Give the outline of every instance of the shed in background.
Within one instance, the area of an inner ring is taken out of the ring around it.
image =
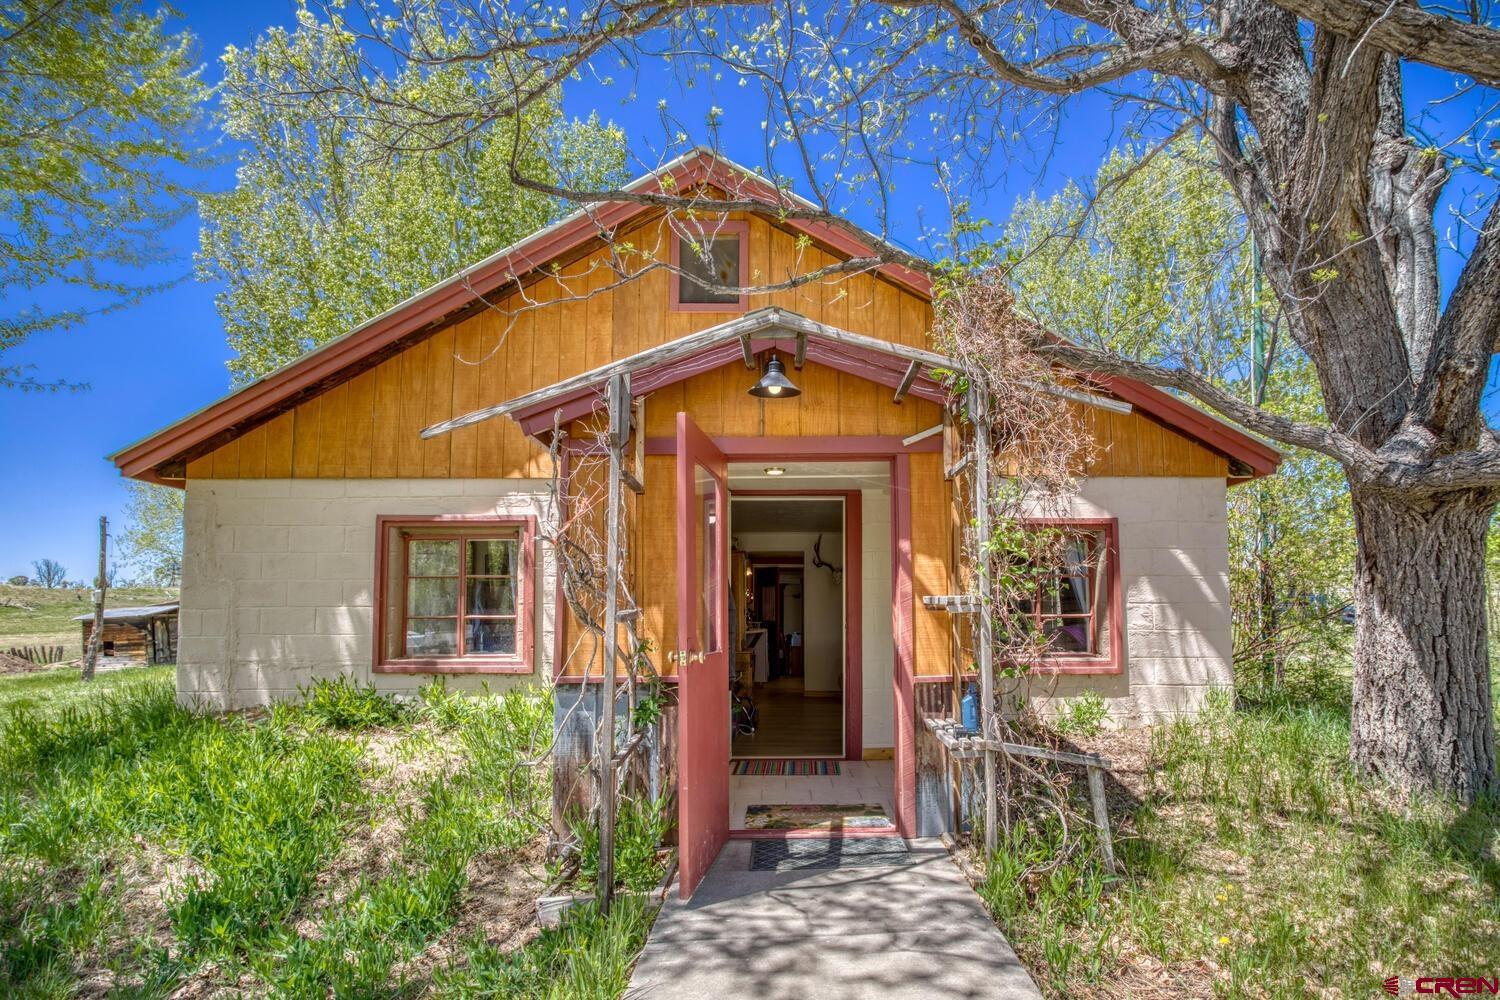
[[[140,664],[167,664],[176,662],[179,603],[172,603],[130,608],[111,608],[104,611],[101,657],[105,662]],[[81,622],[83,647],[87,652],[92,636],[95,615],[89,613],[75,617],[75,621]]]

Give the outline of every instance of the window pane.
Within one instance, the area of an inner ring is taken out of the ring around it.
[[[487,579],[468,579],[467,584],[467,600],[466,613],[474,615],[514,614],[515,610],[514,582],[511,577]]]
[[[1062,577],[1059,583],[1058,594],[1060,610],[1064,614],[1087,614],[1089,610],[1089,585],[1087,576],[1082,575]]]
[[[516,652],[516,623],[514,619],[468,619],[466,623],[466,652],[471,655],[478,654],[512,654]]]
[[[1087,613],[1090,607],[1090,580],[1093,568],[1091,555],[1095,548],[1091,544],[1093,536],[1075,536],[1066,540],[1063,549],[1063,572],[1058,593],[1062,613]]]
[[[1041,593],[1040,612],[1044,615],[1055,615],[1061,613],[1059,594],[1060,584],[1059,577],[1048,575],[1042,580]]]
[[[410,542],[408,576],[456,576],[458,572],[458,557],[459,553],[457,540],[425,539],[415,539]]]
[[[740,285],[740,241],[737,235],[721,235],[716,238],[697,241],[682,239],[679,248],[679,266],[686,274],[679,276],[679,302],[706,304],[739,304],[739,295],[735,293],[721,293],[708,290],[686,275],[692,275],[716,284],[734,287]]]
[[[408,599],[407,612],[409,617],[444,616],[457,616],[457,611],[458,582],[456,578],[442,579],[414,579],[408,580]]]
[[[514,571],[516,544],[515,539],[492,539],[488,540],[469,540],[466,571],[470,575],[484,576],[497,575],[511,575]]]
[[[1092,647],[1088,618],[1062,618],[1048,620],[1044,623],[1050,651],[1059,653],[1074,652],[1087,653],[1092,651]]]
[[[410,656],[450,656],[457,653],[457,619],[408,619],[406,642],[406,653]]]

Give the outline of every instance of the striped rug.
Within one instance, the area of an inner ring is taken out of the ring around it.
[[[735,775],[791,776],[840,775],[840,766],[838,761],[831,760],[765,759],[732,760],[730,774]]]

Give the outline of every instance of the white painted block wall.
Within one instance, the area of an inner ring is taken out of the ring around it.
[[[211,708],[246,707],[293,695],[315,677],[346,674],[394,691],[415,691],[429,676],[372,674],[375,519],[378,514],[545,514],[545,481],[424,480],[194,480],[188,483],[178,676],[179,698]],[[1069,506],[1074,517],[1118,517],[1127,665],[1122,675],[1043,678],[1032,686],[1039,699],[1072,697],[1091,687],[1105,696],[1116,724],[1148,722],[1199,709],[1209,689],[1233,685],[1224,482],[1207,478],[1113,477],[1086,480]],[[863,732],[865,747],[893,746],[890,496],[885,487],[862,490],[864,557],[862,563]],[[449,679],[454,687],[503,686],[550,677],[555,566],[545,545],[539,545],[535,627],[537,672],[530,677],[458,675]]]
[[[278,480],[190,480],[187,487],[178,669],[178,700],[212,709],[242,708],[291,697],[315,678],[344,674],[387,691],[413,691],[433,678],[428,675],[375,674],[372,669],[377,515],[546,515],[547,483],[539,480],[384,480],[282,479]],[[555,565],[548,547],[538,542],[533,596],[533,675],[453,675],[449,686],[464,690],[487,682],[492,690],[550,677],[554,623]]]
[[[1232,688],[1233,676],[1225,481],[1211,478],[1104,477],[1085,480],[1070,504],[1071,517],[1117,517],[1125,623],[1126,670],[1118,675],[1037,678],[1032,687],[1039,700],[1073,697],[1088,689],[1097,690],[1108,702],[1113,723],[1120,725],[1148,723],[1199,710],[1213,687]]]

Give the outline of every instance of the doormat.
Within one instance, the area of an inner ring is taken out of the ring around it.
[[[811,839],[759,840],[752,843],[750,871],[785,871],[902,865],[911,860],[906,844],[900,837],[886,837]]]
[[[760,759],[731,760],[730,774],[735,775],[790,776],[840,775],[839,761],[829,760]]]
[[[747,807],[744,828],[752,830],[823,830],[831,832],[856,830],[867,831],[896,830],[881,806],[866,804],[799,804],[754,804]]]

